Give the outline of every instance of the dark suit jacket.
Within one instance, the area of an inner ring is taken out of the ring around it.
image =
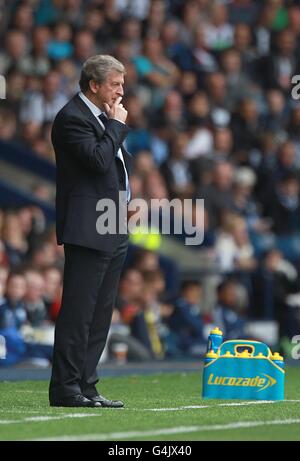
[[[77,94],[60,110],[54,121],[52,131],[52,140],[55,152],[57,169],[56,212],[56,227],[58,244],[68,243],[105,251],[113,252],[123,236],[116,234],[98,234],[96,227],[96,222],[101,213],[96,210],[97,202],[102,199],[110,199],[116,204],[117,217],[119,210],[119,190],[125,190],[125,175],[120,175],[120,160],[115,157],[121,146],[128,175],[130,170],[130,155],[122,145],[129,129],[126,125],[116,120],[110,119],[104,132],[100,124],[87,106]]]

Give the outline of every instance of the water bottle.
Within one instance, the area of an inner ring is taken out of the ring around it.
[[[221,330],[217,327],[212,330],[211,330],[210,334],[208,338],[208,345],[207,352],[211,352],[217,353],[217,352],[219,348],[222,343],[223,339],[223,334]]]
[[[278,352],[276,352],[270,357],[273,362],[283,369],[284,369],[285,366],[283,358]]]
[[[204,358],[204,364],[206,365],[214,360],[218,358],[218,356],[215,352],[211,351],[207,352],[207,353]]]

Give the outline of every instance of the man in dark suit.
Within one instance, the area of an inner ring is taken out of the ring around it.
[[[119,216],[127,216],[127,204],[130,194],[128,179],[130,164],[130,156],[124,147],[123,142],[129,130],[125,123],[127,112],[121,103],[123,91],[125,68],[119,61],[108,55],[97,55],[90,58],[84,63],[79,84],[81,91],[70,100],[56,116],[52,131],[52,140],[56,155],[57,173],[57,192],[56,199],[57,221],[57,244],[64,244],[65,258],[64,283],[61,309],[56,324],[53,364],[49,393],[50,406],[83,407],[123,407],[123,402],[116,400],[109,400],[98,394],[96,387],[97,379],[96,368],[104,348],[109,328],[120,275],[127,251],[128,240],[126,218],[118,219]],[[116,231],[108,231],[104,226],[99,225],[99,210],[104,211],[101,202],[112,203],[115,213],[106,216],[114,221]]]

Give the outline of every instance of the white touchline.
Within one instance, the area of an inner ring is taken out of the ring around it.
[[[77,413],[79,414],[73,413],[75,414],[68,414],[57,416],[42,416],[28,417],[18,420],[0,420],[0,425],[3,424],[15,424],[27,422],[42,422],[46,421],[59,420],[69,418],[82,418],[100,416],[100,413],[94,414],[96,413],[86,413],[88,414],[81,413]]]
[[[40,414],[41,412],[41,410],[17,410],[19,409],[14,410],[10,410],[0,409],[0,413],[11,414]]]
[[[74,441],[78,440],[85,441],[102,441],[120,439],[120,440],[141,437],[150,437],[154,436],[196,432],[217,431],[250,428],[269,425],[269,426],[278,425],[283,425],[300,424],[300,419],[290,419],[284,420],[265,421],[246,421],[224,424],[200,426],[183,426],[168,428],[164,428],[155,430],[139,431],[117,432],[105,434],[84,434],[80,435],[44,438],[34,439],[36,441]]]
[[[300,403],[300,400],[287,400],[289,399],[281,401],[267,401],[263,400],[259,401],[232,402],[228,403],[220,403],[208,405],[197,405],[183,406],[167,408],[159,408],[137,409],[132,409],[130,410],[141,411],[161,412],[174,411],[178,411],[187,410],[212,408],[222,406],[222,407],[241,406],[245,406],[265,404],[271,404],[294,403]]]
[[[40,390],[24,390],[20,389],[19,391],[18,389],[13,391],[15,393],[35,393],[33,394],[39,393],[44,394],[48,394],[48,391]]]

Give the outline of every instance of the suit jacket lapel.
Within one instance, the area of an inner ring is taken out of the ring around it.
[[[73,99],[74,99],[74,101],[78,107],[84,114],[94,125],[99,131],[101,134],[102,135],[104,131],[101,125],[96,119],[96,118],[89,108],[85,103],[80,97],[78,94],[76,94]]]
[[[73,99],[75,100],[74,101],[78,107],[84,114],[94,125],[99,131],[102,135],[104,131],[102,127],[98,121],[96,119],[94,115],[89,108],[80,97],[77,93]],[[122,143],[121,148],[126,168],[128,175],[130,174],[132,163],[132,155],[128,152],[123,144]]]

